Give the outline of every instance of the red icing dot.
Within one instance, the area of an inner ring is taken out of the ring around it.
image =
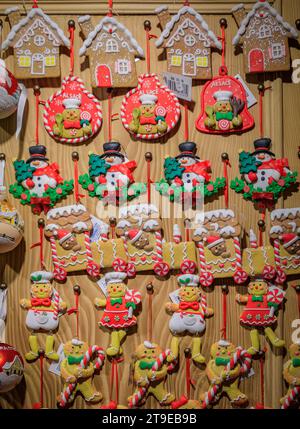
[[[212,266],[211,268],[211,265],[207,265],[207,269],[210,270],[211,270]]]
[[[287,260],[283,260],[282,263],[282,264],[286,266],[288,262]]]
[[[219,266],[220,268],[224,268],[224,264],[222,263],[220,263]]]
[[[246,185],[243,190],[244,192],[248,193],[250,191],[250,187]]]
[[[77,261],[77,256],[75,255],[73,256],[72,256],[71,260],[73,261]]]
[[[211,192],[212,191],[214,190],[214,186],[211,184],[210,183],[207,187],[207,190]]]
[[[278,185],[282,187],[286,184],[285,183],[283,179],[281,179],[278,181]]]
[[[94,191],[95,188],[93,184],[89,184],[88,186],[88,190],[90,191]]]
[[[231,267],[235,267],[236,265],[236,263],[234,261],[231,265],[233,266]]]
[[[21,195],[21,199],[24,200],[28,199],[27,198],[26,194],[22,193]]]
[[[141,256],[141,261],[144,261],[142,262],[146,261],[147,258],[144,256],[142,258]]]
[[[56,191],[56,193],[60,195],[61,193],[62,195],[62,189],[60,188],[59,187]]]

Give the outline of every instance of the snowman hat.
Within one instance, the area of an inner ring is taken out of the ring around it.
[[[57,238],[59,240],[59,244],[61,244],[65,241],[72,237],[72,233],[69,231],[65,229],[59,229],[59,230],[54,232],[54,234]]]
[[[208,249],[213,247],[223,242],[224,242],[224,238],[223,238],[219,235],[215,236],[211,236],[207,237],[206,241]]]
[[[159,98],[155,95],[149,94],[142,94],[139,98],[140,101],[142,105],[155,105],[158,99]]]
[[[126,279],[127,275],[126,273],[122,272],[109,272],[111,273],[106,273],[104,277],[106,284],[113,283],[117,283],[122,282]]]
[[[179,149],[181,153],[175,157],[175,159],[179,159],[184,157],[188,157],[193,159],[195,160],[199,160],[201,159],[197,156],[196,155],[197,147],[196,143],[188,141],[179,144]]]
[[[30,163],[35,160],[38,160],[47,162],[48,160],[48,158],[46,156],[47,151],[45,146],[43,145],[37,145],[29,147],[29,152],[30,156],[26,163]]]
[[[229,91],[225,91],[222,90],[215,92],[213,96],[216,100],[217,102],[222,101],[230,101],[230,100],[233,96],[233,92]]]
[[[112,142],[107,142],[103,144],[103,148],[104,152],[100,157],[105,159],[107,157],[112,156],[116,157],[116,156],[120,158],[124,161],[125,160],[125,156],[120,152],[121,150],[121,145],[119,142],[115,141],[110,141]]]
[[[63,106],[67,109],[77,109],[79,108],[81,104],[81,100],[78,98],[68,98],[63,100]]]
[[[51,282],[53,278],[53,274],[52,272],[44,271],[36,271],[31,273],[30,278],[33,283],[49,283]]]
[[[300,240],[300,238],[297,234],[291,233],[285,233],[287,234],[282,234],[279,238],[283,243],[283,247],[286,248],[287,248],[299,240]]]
[[[254,141],[254,143],[255,151],[250,155],[256,155],[260,153],[266,153],[274,157],[275,157],[275,154],[269,150],[272,144],[272,140],[269,138],[259,138]]]
[[[178,284],[183,287],[187,286],[191,286],[191,287],[200,285],[199,284],[199,276],[191,274],[185,274],[177,276],[177,280]]]
[[[143,233],[143,231],[142,230],[134,229],[129,231],[125,234],[129,239],[131,243],[133,243],[137,241]]]

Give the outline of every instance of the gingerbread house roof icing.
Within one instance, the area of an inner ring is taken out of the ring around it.
[[[88,35],[79,51],[79,55],[82,56],[86,54],[87,49],[91,47],[92,43],[101,32],[105,32],[110,34],[118,30],[119,32],[123,34],[124,42],[129,51],[134,52],[140,57],[144,58],[144,52],[136,40],[128,29],[122,24],[112,17],[106,16],[99,23]],[[88,14],[84,16],[81,16],[78,20],[79,23],[83,23],[91,18]]]
[[[196,224],[200,224],[204,222],[210,221],[213,219],[222,219],[222,220],[230,218],[234,218],[235,216],[233,211],[229,209],[218,209],[220,210],[216,210],[200,213],[199,213],[195,216],[195,220]]]
[[[56,208],[49,211],[47,215],[47,220],[56,219],[62,216],[77,215],[87,212],[87,210],[85,206],[81,204],[75,204],[73,205],[72,205]]]
[[[296,29],[288,23],[284,21],[283,17],[279,14],[277,10],[272,7],[267,1],[260,1],[255,3],[253,7],[243,20],[241,23],[240,27],[232,42],[234,46],[238,45],[240,42],[242,37],[246,32],[248,26],[250,22],[255,16],[258,10],[263,8],[268,10],[268,11],[275,19],[281,27],[284,30],[289,33],[289,37],[297,39],[299,35]],[[233,13],[244,7],[242,3],[235,6],[232,10]]]
[[[299,216],[300,216],[300,207],[296,208],[292,208],[282,209],[273,210],[271,213],[271,221],[281,221],[290,218],[295,218]]]
[[[179,10],[177,14],[173,16],[167,24],[160,37],[155,43],[158,48],[162,46],[167,47],[172,47],[175,41],[177,41],[184,36],[184,29],[188,27],[194,31],[195,35],[199,37],[199,41],[203,41],[203,36],[208,47],[213,46],[221,50],[222,45],[214,33],[209,29],[208,25],[202,16],[198,13],[192,8],[187,6],[184,6]],[[176,25],[185,14],[186,16],[182,23],[176,29]],[[194,20],[190,19],[192,16]],[[165,9],[161,9],[160,11]]]
[[[70,46],[70,41],[64,34],[61,28],[47,15],[39,8],[32,8],[28,14],[15,25],[11,29],[6,39],[0,48],[4,50],[10,47],[19,48],[33,36],[35,28],[41,28],[48,39],[56,46],[64,45],[69,48]],[[18,10],[15,8],[10,8],[5,11],[5,15],[9,15],[13,10]]]
[[[158,214],[158,210],[156,206],[152,204],[146,204],[140,203],[142,204],[132,205],[120,208],[119,215],[120,218],[125,218],[129,216],[139,215],[143,214],[145,215]]]

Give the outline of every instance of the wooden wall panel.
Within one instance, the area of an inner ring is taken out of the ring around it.
[[[30,250],[30,245],[39,238],[36,226],[37,217],[32,215],[29,207],[23,207],[15,202],[26,222],[25,241],[12,253],[0,258],[0,279],[9,284],[9,309],[7,321],[7,341],[15,345],[23,355],[28,349],[28,333],[25,326],[25,312],[19,308],[19,299],[29,295],[29,273],[38,268],[38,250]],[[264,114],[265,134],[273,138],[273,150],[278,156],[283,155],[290,159],[292,169],[299,169],[299,160],[297,154],[300,129],[299,115],[300,107],[300,85],[293,84],[275,73],[270,84],[273,90],[266,93]],[[124,360],[120,365],[120,403],[124,404],[132,389],[130,366],[131,356],[137,345],[147,337],[147,306],[146,285],[152,279],[154,284],[153,315],[153,340],[164,346],[168,345],[171,338],[168,327],[169,318],[162,304],[168,300],[168,294],[176,288],[175,276],[161,282],[150,275],[137,275],[136,279],[129,281],[129,286],[140,289],[143,296],[143,310],[138,319],[138,333],[129,336],[124,345]],[[232,166],[229,172],[229,180],[238,175],[238,150],[243,149],[252,150],[253,141],[259,134],[257,126],[251,131],[241,136],[222,137],[201,134],[193,127],[200,110],[200,98],[201,86],[193,86],[194,109],[189,118],[191,126],[190,138],[197,143],[198,153],[202,158],[212,160],[213,176],[222,175],[221,152],[228,152]],[[159,180],[163,175],[162,161],[165,156],[178,154],[178,144],[184,140],[184,124],[164,143],[134,143],[119,121],[114,121],[113,136],[121,142],[130,159],[137,159],[136,180],[145,180],[144,153],[150,150],[153,154],[152,179]],[[100,314],[93,306],[94,298],[100,294],[99,287],[85,275],[69,276],[65,285],[58,286],[62,297],[72,306],[74,302],[72,286],[77,283],[81,286],[80,307],[80,336],[93,344],[108,346],[109,336],[96,327]],[[24,130],[21,141],[17,142],[14,135],[15,117],[0,121],[0,151],[6,153],[8,161],[6,179],[8,184],[14,181],[12,159],[17,158],[27,158],[28,148],[34,141],[35,112],[33,106],[33,81],[26,81],[29,91],[29,99]],[[218,34],[220,17],[224,15],[228,19],[227,39],[228,43],[227,62],[229,73],[243,72],[242,55],[235,56],[230,42],[236,31],[236,25],[230,14],[230,9],[237,1],[206,1],[191,2],[205,17],[210,27]],[[120,21],[127,26],[141,45],[145,48],[144,19],[151,19],[153,34],[160,35],[157,18],[151,13],[160,1],[130,2],[118,0],[115,7],[120,16]],[[91,12],[96,23],[105,10],[103,1],[63,1],[41,1],[40,6],[53,15],[58,24],[67,32],[67,21],[72,18],[77,22],[76,15]],[[13,393],[0,397],[0,405],[4,408],[31,408],[32,404],[39,400],[39,364],[26,364],[25,380]],[[281,375],[283,362],[286,358],[283,353],[274,352],[266,342],[267,350],[265,368],[265,406],[277,407],[284,390],[284,386]],[[206,333],[203,339],[203,352],[208,360],[210,345],[220,338],[222,314],[221,280],[208,295],[208,304],[214,308],[215,316],[208,320]],[[236,287],[231,282],[228,297],[228,338],[246,348],[251,344],[248,332],[239,326],[239,315],[242,309],[235,301],[235,292],[245,292],[245,288]],[[68,178],[72,176],[71,146],[58,144],[49,138],[40,122],[40,144],[46,144],[50,160],[59,162],[63,177]],[[254,209],[252,203],[243,201],[241,197],[230,191],[229,203],[247,233],[251,227],[257,232],[258,213]],[[284,313],[279,319],[278,331],[290,345],[291,321],[299,317],[294,290],[289,286]],[[89,144],[77,147],[80,157],[79,167],[82,173],[87,171],[88,151],[102,153],[102,145],[107,139],[107,129],[105,121],[101,131]],[[168,386],[178,396],[185,392],[185,371],[183,349],[190,344],[190,338],[184,338],[181,343],[181,365],[178,372],[169,377]],[[249,397],[251,407],[260,399],[260,378],[258,361],[254,361],[255,375],[242,383],[242,389]],[[45,406],[51,408],[56,406],[56,397],[62,388],[59,378],[45,371]],[[275,0],[275,7],[283,10],[284,17],[292,23],[300,14],[299,0]],[[71,338],[75,332],[75,316],[63,316],[61,320],[59,332],[56,336],[56,345]],[[111,367],[108,361],[100,375],[94,381],[104,395],[106,403],[109,399],[109,379]],[[203,369],[192,365],[192,376],[197,382],[193,397],[197,398],[208,386]],[[41,98],[45,100],[60,86],[60,79],[42,82]],[[75,57],[75,74],[79,75],[90,89],[89,71],[79,58]],[[158,52],[152,43],[151,52],[152,72],[162,73],[166,67],[165,61],[158,61]],[[287,201],[278,201],[278,207],[299,207],[299,194],[293,194]],[[114,91],[113,112],[119,112],[124,92]],[[83,202],[92,214],[96,212],[97,201],[85,196]],[[206,204],[206,210],[224,207],[224,198],[220,198]],[[69,58],[63,53],[61,60],[63,77],[68,74]],[[166,237],[170,239],[172,234],[172,222],[165,219],[163,225]],[[102,100],[105,119],[107,112],[107,100],[104,92],[98,91],[97,96]],[[218,54],[213,53],[213,71],[217,73],[221,58]],[[78,24],[75,36],[75,52],[78,52],[81,42]],[[146,61],[139,61],[137,65],[138,73],[146,72]],[[0,14],[8,6],[19,1],[1,1]],[[84,400],[77,398],[74,408],[86,408]],[[177,10],[181,2],[167,1],[172,11]],[[252,79],[248,86],[256,93],[258,80]],[[45,246],[47,267],[51,268],[49,248]],[[158,404],[152,399],[148,399],[146,407],[157,408]],[[293,59],[299,57],[299,46],[292,48]],[[251,110],[258,124],[258,109],[255,105]],[[218,407],[230,407],[228,400],[222,399]],[[7,59],[7,66],[12,70],[12,56]],[[4,37],[8,31],[8,23],[4,24]],[[74,202],[71,196],[61,204]],[[246,2],[248,8],[253,4],[252,0]],[[38,335],[42,345],[45,337]],[[68,15],[70,9],[74,10],[74,15]]]

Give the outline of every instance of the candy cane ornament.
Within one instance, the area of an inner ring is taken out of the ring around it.
[[[299,386],[295,386],[291,391],[289,395],[285,399],[281,407],[281,409],[285,409],[285,410],[289,408],[293,402],[295,402],[300,395],[300,388]]]

